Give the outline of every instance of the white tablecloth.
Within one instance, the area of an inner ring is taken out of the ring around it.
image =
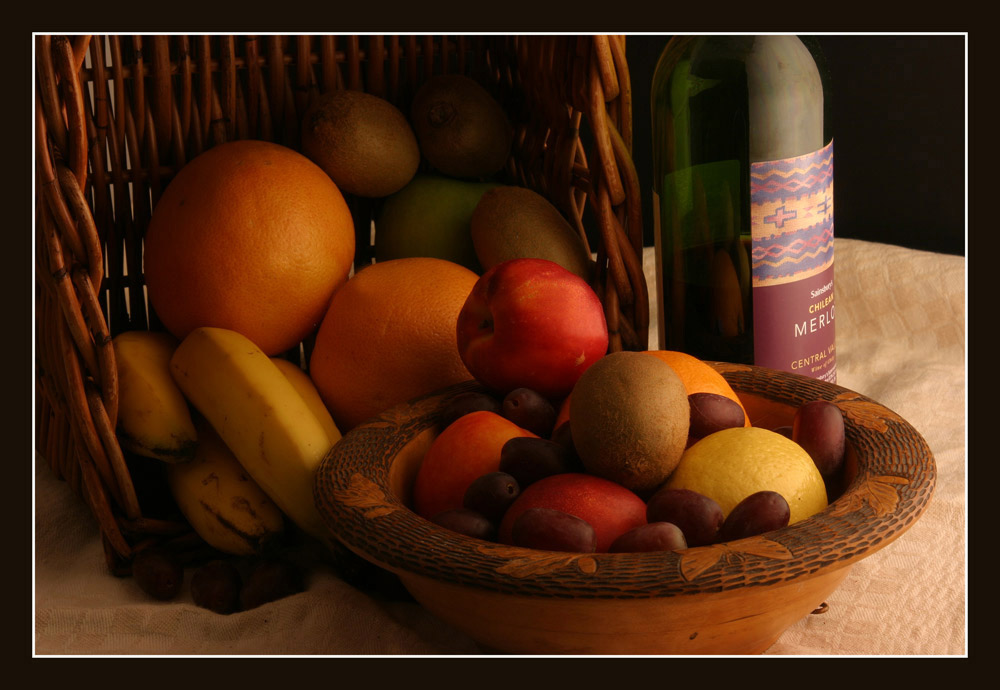
[[[836,242],[836,279],[838,384],[871,397],[903,416],[926,438],[935,456],[939,474],[935,494],[924,516],[898,540],[854,566],[845,581],[828,599],[829,611],[797,622],[765,653],[772,655],[963,655],[967,654],[966,367],[965,258],[840,238]],[[466,655],[484,653],[472,640],[431,616],[415,603],[373,598],[320,567],[309,574],[306,591],[250,611],[224,616],[194,606],[187,586],[176,600],[166,603],[152,602],[130,578],[118,579],[107,572],[96,524],[83,502],[53,476],[44,460],[35,458],[34,654],[38,655]],[[644,256],[649,286],[655,285],[652,254]],[[655,347],[656,322],[651,327],[651,345]]]

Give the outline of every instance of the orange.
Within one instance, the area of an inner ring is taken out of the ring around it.
[[[679,376],[686,389],[688,395],[700,392],[713,393],[727,397],[744,407],[736,393],[722,375],[705,362],[691,355],[677,351],[650,350],[646,352],[655,356],[669,364]],[[747,418],[744,426],[750,426],[749,418]]]
[[[271,356],[292,348],[317,329],[334,291],[346,281],[354,258],[355,234],[351,214],[341,192],[324,171],[304,156],[288,148],[270,142],[246,140],[217,145],[185,164],[167,187],[156,206],[145,239],[144,271],[150,304],[167,329],[181,339],[198,326],[224,327],[240,332]]]
[[[459,313],[478,278],[476,273],[453,262],[429,257],[412,257],[375,263],[362,268],[335,294],[318,331],[309,364],[311,377],[342,433],[392,406],[472,377],[461,360],[457,345],[457,322]]]

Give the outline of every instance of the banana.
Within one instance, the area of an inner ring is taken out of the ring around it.
[[[189,461],[193,456],[197,441],[197,434],[187,401],[170,374],[169,360],[178,342],[169,334],[147,331],[127,331],[116,336],[113,341],[118,375],[119,407],[117,434],[121,447],[137,454],[171,463]]]
[[[323,426],[334,443],[341,438],[341,434],[336,424],[309,375],[299,366],[288,360],[278,357],[272,357],[272,360],[296,389]]]
[[[247,473],[229,449],[207,423],[202,422],[198,427],[198,442],[193,461],[173,464],[167,467],[167,481],[176,504],[196,533],[208,544],[225,553],[236,555],[252,555],[264,552],[284,532],[284,518],[280,509]]]
[[[171,373],[188,400],[208,421],[249,474],[288,517],[305,532],[329,544],[329,535],[313,499],[313,484],[317,468],[328,451],[338,439],[330,436],[293,385],[272,360],[250,340],[235,331],[203,326],[192,331],[177,347],[170,362]]]

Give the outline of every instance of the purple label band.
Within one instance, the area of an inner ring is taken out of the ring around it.
[[[832,264],[834,231],[833,210],[833,143],[813,153],[790,159],[751,164],[751,215],[752,235],[751,262],[754,287],[778,285],[815,275]]]

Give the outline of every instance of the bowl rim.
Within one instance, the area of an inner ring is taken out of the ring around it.
[[[398,574],[413,574],[456,585],[518,595],[583,598],[639,598],[721,593],[745,587],[780,585],[852,564],[889,544],[909,528],[925,511],[936,484],[936,465],[926,441],[907,421],[880,403],[841,386],[792,373],[750,365],[707,362],[724,376],[738,395],[752,395],[792,407],[816,399],[832,401],[844,414],[847,443],[857,472],[842,494],[817,514],[779,530],[744,539],[668,552],[582,554],[542,551],[478,540],[447,530],[414,513],[389,488],[389,468],[401,449],[422,433],[438,428],[443,407],[458,394],[487,390],[475,380],[463,382],[394,407],[351,430],[326,454],[317,471],[313,497],[332,536],[368,561]]]

